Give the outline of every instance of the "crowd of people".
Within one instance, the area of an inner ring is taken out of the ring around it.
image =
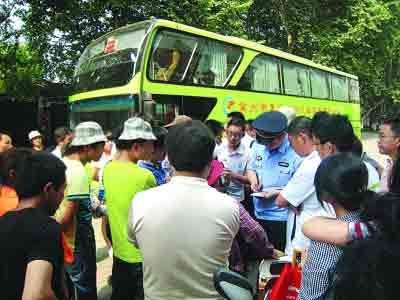
[[[213,274],[218,268],[227,267],[257,282],[258,262],[263,259],[273,260],[299,252],[303,253],[302,278],[299,299],[388,299],[394,297],[398,280],[394,272],[399,264],[400,186],[400,118],[383,119],[380,129],[378,146],[380,153],[388,156],[387,165],[382,167],[365,153],[350,121],[345,116],[320,112],[311,118],[296,115],[293,109],[284,107],[277,111],[264,112],[254,120],[248,120],[239,112],[228,113],[226,125],[214,120],[203,122],[182,115],[163,127],[155,126],[139,117],[131,117],[111,132],[104,132],[100,124],[93,122],[80,122],[73,131],[66,127],[57,128],[54,133],[55,147],[46,148],[42,134],[34,129],[28,135],[32,148],[13,148],[11,135],[0,131],[0,277],[4,299],[97,299],[96,274],[96,246],[92,218],[101,216],[103,236],[113,260],[111,277],[112,299],[220,299],[213,285]]]

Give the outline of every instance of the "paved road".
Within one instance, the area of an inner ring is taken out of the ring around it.
[[[108,278],[111,273],[112,267],[112,260],[108,257],[107,252],[104,241],[101,234],[101,225],[100,220],[94,220],[95,233],[96,237],[97,249],[97,285],[99,293],[99,300],[109,300],[111,290],[107,283]],[[384,163],[384,156],[380,155],[377,150],[377,140],[378,136],[376,132],[364,132],[362,135],[362,139],[365,153],[366,151],[370,156],[378,161],[382,164]]]

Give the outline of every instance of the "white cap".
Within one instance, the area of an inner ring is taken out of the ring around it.
[[[35,130],[34,130],[30,132],[29,132],[28,136],[29,140],[31,140],[37,137],[41,137],[42,135],[39,131]]]
[[[125,120],[123,132],[119,138],[119,140],[135,140],[139,139],[148,140],[156,140],[156,138],[153,133],[151,125],[147,122],[140,118],[136,117],[132,117],[126,121]]]
[[[83,122],[77,125],[74,132],[74,137],[71,143],[71,146],[84,146],[94,144],[100,142],[106,142],[107,140],[106,136],[105,136],[101,127],[98,123],[90,121],[91,122]]]

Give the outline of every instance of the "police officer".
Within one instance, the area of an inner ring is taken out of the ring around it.
[[[276,111],[262,113],[252,124],[256,131],[256,142],[251,149],[250,161],[247,170],[247,176],[250,182],[253,193],[253,199],[255,210],[255,215],[259,222],[267,233],[270,240],[277,250],[284,250],[286,241],[286,223],[288,216],[288,208],[280,208],[275,205],[275,198],[288,182],[291,178],[301,163],[301,159],[292,148],[287,137],[287,118],[283,113]]]

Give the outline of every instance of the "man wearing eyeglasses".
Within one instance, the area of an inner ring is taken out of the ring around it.
[[[242,141],[245,133],[245,122],[241,119],[231,119],[226,126],[226,139],[216,151],[217,159],[224,164],[225,169],[223,175],[226,180],[226,193],[240,201],[243,201],[245,196],[244,189],[244,185],[249,183],[248,179],[245,175],[245,172],[249,158],[249,151]]]
[[[399,156],[400,140],[400,118],[386,118],[380,127],[379,133],[378,148],[380,153],[388,156],[385,167],[382,173],[380,187],[380,192],[387,192],[390,178],[391,171],[393,167],[393,163],[397,160]]]
[[[277,250],[284,250],[286,242],[286,224],[288,216],[288,208],[279,208],[274,201],[279,190],[283,189],[289,181],[301,163],[301,159],[292,148],[287,137],[287,119],[283,113],[276,111],[262,113],[252,124],[256,131],[256,142],[251,149],[250,159],[247,170],[247,174],[253,193],[253,199],[255,210],[255,215],[262,226],[267,233],[270,240]]]

